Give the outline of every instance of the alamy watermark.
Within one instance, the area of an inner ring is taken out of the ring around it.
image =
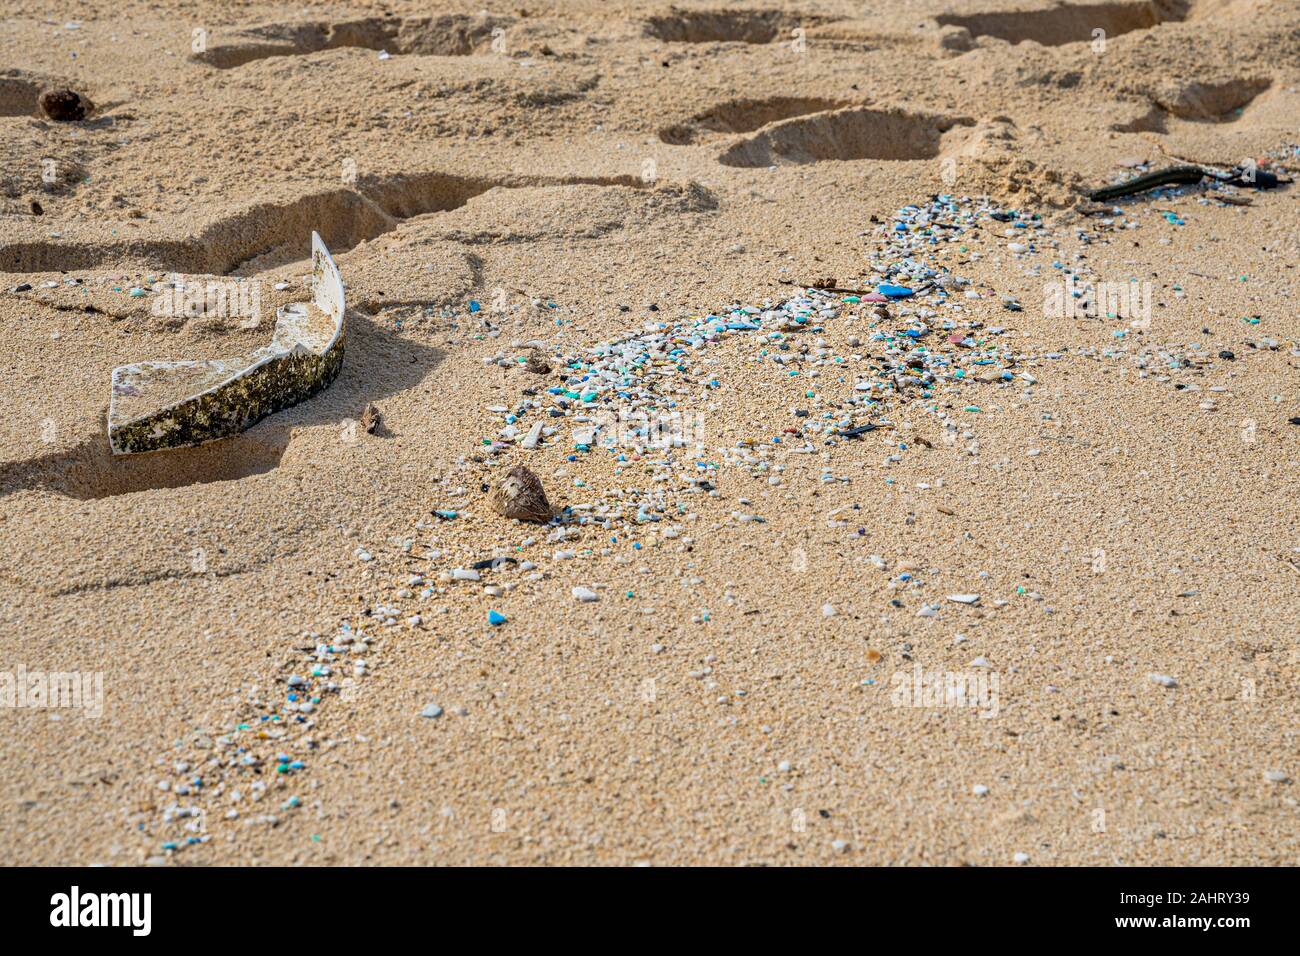
[[[56,893],[50,897],[51,910],[49,920],[51,926],[71,928],[84,927],[129,927],[135,937],[149,936],[151,929],[152,893],[133,892],[129,893],[83,892],[74,884],[67,893]]]
[[[1116,282],[1101,281],[1081,287],[1072,275],[1060,281],[1043,284],[1044,316],[1050,318],[1092,318],[1105,317],[1131,319],[1138,327],[1149,328],[1152,312],[1153,288],[1151,283],[1138,281]]]
[[[151,314],[157,317],[195,318],[201,316],[239,319],[241,328],[256,328],[260,326],[262,310],[261,299],[261,283],[254,279],[189,279],[179,274],[173,274],[170,281],[154,299],[151,306]]]
[[[592,416],[591,432],[593,439],[598,433],[600,446],[608,448],[659,449],[693,448],[701,452],[704,448],[704,414],[699,412],[659,411],[650,412],[634,409],[621,408],[601,411]]]
[[[20,664],[15,672],[0,671],[0,708],[23,709],[68,709],[81,710],[86,717],[99,718],[103,713],[103,672],[84,672],[74,671],[62,672],[30,671]]]
[[[982,719],[996,718],[1000,713],[999,690],[1000,681],[997,672],[979,669],[963,671],[926,670],[918,662],[911,673],[899,671],[891,676],[891,704],[896,707],[909,706],[919,708],[964,707],[980,710],[978,716]]]

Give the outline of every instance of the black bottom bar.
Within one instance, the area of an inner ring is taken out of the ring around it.
[[[932,943],[949,934],[988,941],[988,932],[1044,930],[1037,942],[1107,939],[1187,943],[1192,937],[1227,946],[1293,935],[1294,871],[1266,869],[948,869],[706,872],[679,869],[664,873],[593,874],[578,870],[541,873],[526,870],[354,869],[20,869],[0,870],[0,914],[17,939],[33,933],[165,942],[326,938],[333,945],[376,938],[373,934],[475,926],[495,943],[515,932],[532,940],[591,929],[595,917],[668,933],[672,926],[713,922],[727,942],[788,929],[842,930],[864,939],[883,925]]]

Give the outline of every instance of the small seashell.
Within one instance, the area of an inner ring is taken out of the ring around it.
[[[359,420],[361,425],[367,433],[374,433],[382,422],[382,412],[372,403],[368,403]]]
[[[516,466],[491,487],[490,494],[491,504],[495,511],[508,518],[542,522],[549,521],[553,512],[540,479],[535,473],[523,466]]]
[[[525,366],[526,370],[531,373],[540,375],[549,374],[552,370],[540,350],[534,349],[528,354]]]

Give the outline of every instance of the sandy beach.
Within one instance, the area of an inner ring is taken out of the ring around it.
[[[1300,171],[1300,2],[1209,0],[1055,4],[1042,0],[750,3],[567,2],[313,5],[111,2],[60,7],[5,0],[0,25],[0,540],[0,865],[1289,865],[1299,858],[1300,705],[1300,192],[1283,181]],[[115,368],[139,362],[227,360],[271,343],[277,308],[312,297],[312,232],[327,246],[347,291],[342,368],[320,391],[232,436],[194,447],[115,456],[106,430]],[[493,509],[494,491],[520,465],[542,482],[550,520],[513,520]],[[1107,201],[1088,192],[1175,165],[1208,175]],[[79,94],[83,119],[51,119],[39,95],[63,88]],[[75,675],[75,706],[50,700],[52,675]],[[172,301],[176,281],[205,291],[196,306]]]

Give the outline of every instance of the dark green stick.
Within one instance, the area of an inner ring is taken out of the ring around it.
[[[1188,165],[1170,167],[1145,174],[1125,182],[1091,191],[1088,195],[1092,201],[1107,201],[1121,197],[1142,192],[1165,185],[1198,183],[1207,173],[1201,167]]]

